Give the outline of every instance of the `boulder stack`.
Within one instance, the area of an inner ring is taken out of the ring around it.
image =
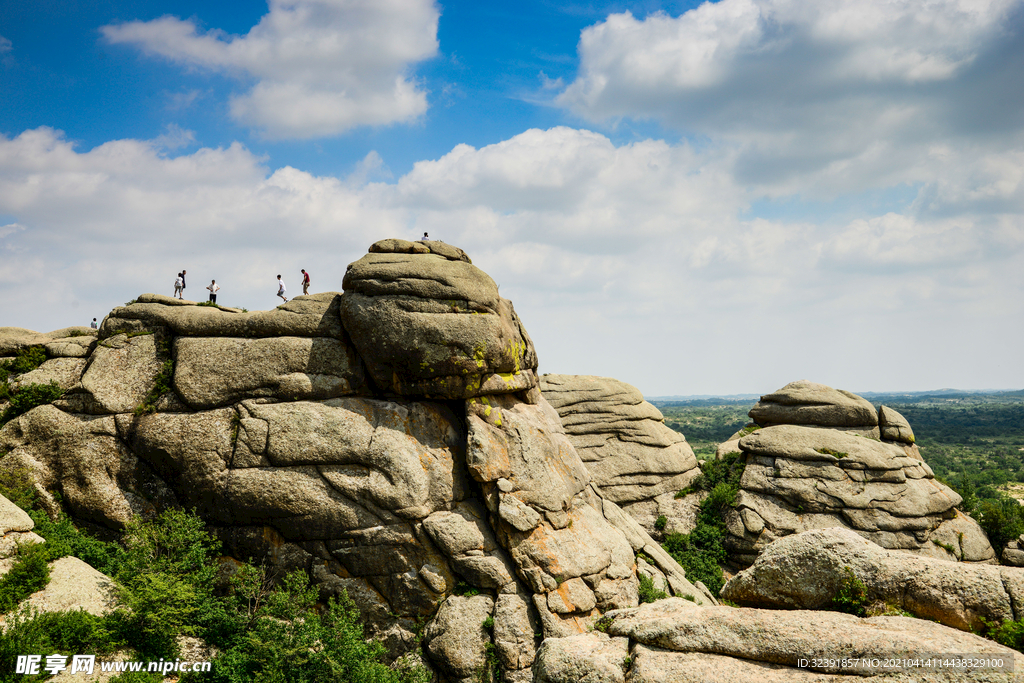
[[[954,509],[962,502],[959,495],[935,479],[933,472],[923,460],[908,422],[897,412],[884,406],[876,411],[870,403],[857,395],[801,380],[763,398],[749,413],[755,424],[737,443],[746,464],[734,510],[727,514],[728,546],[735,560],[749,565],[766,545],[783,536],[817,528],[845,526],[884,548],[903,550],[935,558],[973,562],[993,562],[995,554],[982,530],[972,519]]]
[[[415,633],[425,619],[424,648],[438,671],[450,681],[475,677],[491,646],[511,680],[528,680],[538,633],[555,638],[585,632],[604,611],[638,604],[637,552],[644,552],[646,573],[656,573],[671,593],[714,605],[705,588],[689,583],[682,569],[599,487],[538,387],[534,347],[510,303],[499,296],[493,281],[457,249],[440,243],[385,240],[347,269],[344,292],[296,297],[273,311],[249,313],[148,294],[110,313],[65,384],[70,388],[60,400],[18,416],[0,429],[0,467],[31,471],[46,505],[111,534],[135,515],[149,515],[171,505],[194,509],[207,519],[234,558],[264,560],[280,570],[304,569],[313,577],[325,598],[345,589],[361,609],[373,636],[383,639],[395,657],[419,646]],[[666,474],[684,473],[688,447],[665,443],[684,463]],[[479,627],[493,617],[493,630]]]

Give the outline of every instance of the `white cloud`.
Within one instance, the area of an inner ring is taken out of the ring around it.
[[[262,130],[271,138],[308,138],[336,135],[357,126],[409,122],[427,111],[426,94],[410,76],[412,65],[436,55],[439,12],[432,0],[269,0],[269,13],[244,36],[230,36],[216,29],[202,34],[193,22],[167,16],[148,22],[135,21],[101,28],[108,42],[137,45],[148,53],[198,67],[225,70],[253,78],[257,82],[247,93],[231,98],[231,114],[239,122]]]
[[[4,36],[0,35],[0,55],[10,52],[13,48],[12,42]]]
[[[689,135],[707,136],[736,150],[734,173],[740,182],[753,184],[772,195],[830,196],[904,182],[930,182],[940,174],[920,161],[929,147],[944,139],[957,146],[964,136],[1024,127],[1011,113],[1024,104],[1024,75],[1018,66],[1024,49],[1020,31],[1024,5],[1020,0],[935,0],[924,4],[913,0],[720,0],[673,17],[660,12],[639,20],[629,13],[615,14],[582,32],[579,47],[580,65],[577,78],[555,100],[587,120],[608,122],[625,117],[656,119]],[[999,151],[1001,138],[983,152]]]
[[[0,230],[0,250],[17,255],[0,265],[0,295],[6,303],[3,324],[48,330],[97,316],[145,291],[170,292],[174,274],[185,266],[196,289],[213,277],[223,286],[221,301],[255,310],[275,305],[273,281],[279,271],[293,285],[300,267],[312,272],[316,290],[339,290],[346,265],[383,237],[417,238],[424,232],[464,248],[513,301],[538,347],[543,370],[620,376],[652,394],[767,391],[802,376],[855,390],[924,388],[941,385],[1012,386],[1024,381],[1024,363],[1011,342],[1019,338],[1024,317],[1024,240],[1019,211],[954,219],[885,213],[834,228],[810,221],[740,220],[749,193],[727,173],[732,159],[712,151],[650,140],[618,146],[598,133],[562,127],[530,131],[479,150],[462,144],[440,159],[421,162],[393,183],[366,182],[387,168],[378,154],[370,154],[349,178],[318,177],[288,166],[274,170],[239,144],[170,157],[155,141],[117,140],[81,153],[58,133],[45,127],[0,140],[0,214],[16,221]],[[969,374],[947,359],[967,352],[981,359]]]

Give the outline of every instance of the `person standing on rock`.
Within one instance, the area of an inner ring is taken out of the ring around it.
[[[429,236],[427,232],[424,232],[423,236],[421,241],[429,241]]]
[[[183,295],[183,292],[186,287],[186,281],[185,277],[187,272],[184,268],[181,272],[181,284],[182,284],[181,288],[182,292],[181,292]]]
[[[179,272],[175,281],[174,286],[174,293],[180,300],[182,297],[182,291],[184,287],[183,280],[183,273]]]
[[[211,280],[211,284],[207,288],[210,292],[209,298],[209,302],[216,303],[217,297],[217,291],[221,288],[217,285],[215,280]]]
[[[286,296],[286,287],[279,274],[277,277],[279,288],[277,294],[284,302],[287,302],[288,300]]]
[[[310,277],[308,273],[303,269],[300,270],[303,275],[302,285],[303,295],[308,295],[308,290],[310,283]]]
[[[98,325],[97,320],[94,316],[90,325],[91,329],[98,329]]]

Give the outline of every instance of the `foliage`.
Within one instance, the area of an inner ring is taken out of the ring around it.
[[[836,592],[832,599],[831,606],[832,610],[864,617],[865,608],[868,603],[867,589],[861,580],[856,576],[851,568],[847,566],[844,568],[844,575]]]
[[[666,515],[660,515],[656,520],[654,524],[654,528],[662,532],[666,527],[668,521]]]
[[[745,466],[744,457],[738,453],[731,453],[719,460],[712,458],[702,464],[702,473],[694,481],[693,488],[710,492],[700,504],[695,529],[688,534],[669,533],[662,544],[665,549],[684,569],[691,580],[703,582],[713,594],[717,595],[724,585],[724,578],[721,566],[726,560],[727,555],[723,542],[725,535],[724,516],[734,503]]]
[[[219,307],[215,302],[211,301],[202,301],[195,304],[198,306],[204,306],[209,307],[220,308]]]
[[[848,456],[848,453],[839,451],[826,447],[822,447],[820,448],[816,448],[815,451],[822,454],[826,454],[840,459]]]
[[[124,551],[117,543],[106,542],[84,533],[75,526],[68,517],[63,514],[53,521],[44,511],[33,509],[28,511],[35,524],[33,531],[46,540],[45,546],[51,561],[66,556],[76,557],[105,574],[112,575],[116,574]]]
[[[996,627],[991,629],[987,635],[1002,645],[1012,648],[1019,651],[1024,651],[1024,620],[1019,620],[1015,621],[1006,621]]]
[[[425,683],[428,679],[423,669],[392,669],[382,662],[384,648],[379,642],[365,642],[357,608],[344,592],[338,600],[331,599],[323,613],[319,615],[314,608],[318,591],[300,571],[286,576],[280,586],[272,590],[252,615],[250,624],[216,660],[211,673],[184,675],[183,681],[211,681],[215,683],[270,682],[290,682],[345,681],[350,683]]]
[[[977,520],[988,536],[991,544],[999,554],[1009,541],[1017,539],[1024,531],[1024,508],[1013,498],[1004,495],[999,497],[981,501],[976,511]]]
[[[30,383],[15,390],[10,394],[9,403],[0,417],[0,425],[7,423],[12,419],[38,406],[50,404],[62,395],[63,391],[56,381],[51,380],[48,384]]]
[[[44,544],[28,543],[18,546],[17,558],[13,565],[0,579],[0,613],[6,613],[12,610],[23,600],[33,593],[44,588],[49,581],[50,575],[49,568],[47,564],[48,554]]]
[[[37,504],[38,496],[34,486],[30,471],[27,467],[19,466],[9,466],[0,470],[0,494],[24,510],[30,510]],[[6,454],[0,451],[0,459]]]
[[[0,638],[0,662],[13,663],[18,655],[29,653],[85,653],[103,655],[114,651],[115,643],[103,617],[98,617],[82,610],[59,612],[42,612],[32,611],[26,606],[8,616],[4,637]],[[0,683],[13,683],[25,680],[25,676],[13,673],[14,667],[9,665],[0,668]]]
[[[33,346],[21,349],[17,352],[15,360],[6,367],[7,371],[12,375],[23,374],[36,369],[47,360],[45,349],[40,346]]]
[[[652,578],[646,575],[639,575],[639,603],[648,603],[667,598],[668,596],[666,592],[656,588]]]
[[[594,630],[606,633],[611,626],[614,622],[614,616],[601,616],[594,624]]]
[[[461,580],[458,580],[452,594],[469,597],[481,594],[480,593],[479,589]]]
[[[213,608],[213,587],[220,546],[205,530],[204,524],[198,516],[175,509],[169,509],[153,520],[143,523],[137,518],[128,524],[123,539],[125,550],[114,575],[118,585],[118,596],[126,608],[118,613],[132,646],[144,653],[161,656],[173,656],[175,637],[183,635],[199,635],[204,615],[220,612]]]

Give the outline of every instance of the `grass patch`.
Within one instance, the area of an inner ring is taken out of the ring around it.
[[[827,447],[822,447],[820,448],[816,448],[815,451],[822,454],[830,455],[837,458],[843,458],[848,457],[848,453],[834,450]]]
[[[653,527],[657,530],[662,531],[666,528],[668,521],[666,515],[660,515],[656,520]]]

